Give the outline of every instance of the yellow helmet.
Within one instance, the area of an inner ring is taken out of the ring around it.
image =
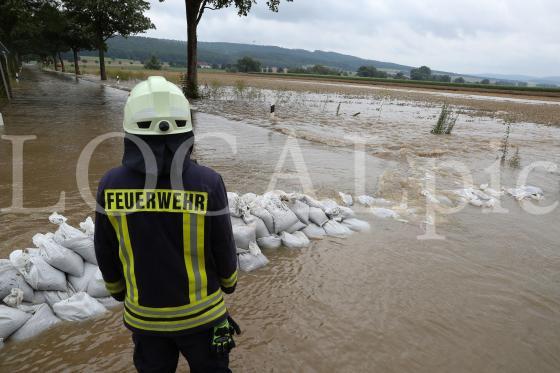
[[[183,93],[175,84],[167,81],[164,77],[158,76],[151,76],[146,80],[136,85],[131,91],[125,106],[123,126],[125,132],[137,135],[170,135],[189,132],[192,131],[192,122],[191,118],[190,105]]]

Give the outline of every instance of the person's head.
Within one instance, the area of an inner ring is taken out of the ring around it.
[[[123,164],[138,171],[159,175],[169,173],[174,158],[180,158],[181,163],[190,156],[194,140],[190,104],[179,87],[160,76],[153,76],[138,84],[132,89],[126,103],[124,111],[123,127],[125,132],[125,151],[123,159]],[[150,163],[152,153],[155,157],[156,164]]]

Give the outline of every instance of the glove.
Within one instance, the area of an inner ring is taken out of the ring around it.
[[[214,354],[221,356],[228,355],[232,349],[236,346],[233,337],[234,334],[240,334],[241,331],[238,325],[232,318],[228,316],[228,318],[213,328],[213,334],[211,344],[211,349]]]

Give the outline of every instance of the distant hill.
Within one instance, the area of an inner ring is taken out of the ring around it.
[[[523,75],[511,75],[503,74],[488,73],[479,75],[484,76],[490,78],[499,80],[522,81],[534,84],[556,85],[560,85],[560,76],[552,77],[538,77]]]
[[[372,65],[378,68],[398,71],[409,72],[414,67],[392,63],[365,59],[333,52],[311,51],[300,49],[289,49],[281,47],[217,42],[198,42],[198,59],[209,64],[234,64],[239,59],[245,56],[249,56],[260,61],[264,66],[289,67],[298,67],[318,64],[349,71],[356,71],[361,65]],[[186,58],[186,42],[182,41],[141,37],[131,37],[127,38],[115,37],[108,41],[107,57],[138,60],[143,61],[149,58],[153,54],[165,62],[180,64],[185,64]],[[96,51],[83,51],[82,56],[95,55]]]

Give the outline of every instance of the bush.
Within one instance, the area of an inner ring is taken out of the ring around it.
[[[243,57],[237,61],[237,68],[239,72],[245,72],[243,73],[254,72],[260,72],[261,68],[261,64],[259,61],[255,60],[250,57]]]
[[[376,67],[372,66],[360,66],[357,71],[357,75],[361,77],[385,78],[387,79],[388,75],[387,73],[383,71],[379,71]]]
[[[154,56],[152,54],[151,58],[144,63],[144,68],[150,70],[161,70],[162,66],[161,62]]]

